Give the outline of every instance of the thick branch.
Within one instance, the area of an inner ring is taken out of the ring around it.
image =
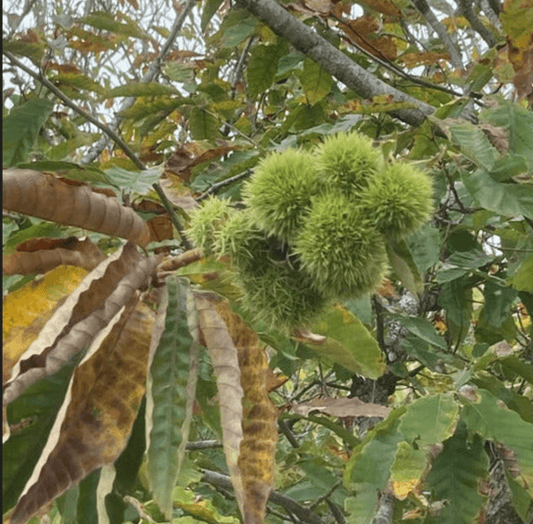
[[[298,518],[301,522],[305,522],[307,524],[324,524],[318,515],[301,505],[293,499],[273,490],[268,500],[283,507]],[[204,475],[203,480],[215,486],[225,489],[233,489],[230,477],[210,470],[203,470]]]
[[[412,2],[424,18],[437,34],[445,46],[450,55],[452,64],[456,68],[463,69],[462,59],[459,51],[456,45],[452,40],[446,29],[431,10],[426,0],[412,0]]]
[[[458,0],[461,10],[465,17],[469,22],[472,27],[483,39],[489,47],[493,47],[497,44],[497,40],[494,36],[483,24],[479,19],[475,13],[473,9],[473,3],[469,0]]]
[[[180,32],[186,18],[195,4],[195,0],[187,0],[182,11],[176,20],[170,34],[157,58],[151,63],[146,73],[140,81],[146,83],[156,80],[160,70],[161,63],[170,51],[176,39]],[[103,135],[81,160],[81,164],[88,164],[95,160],[107,146],[109,140],[108,136]],[[135,97],[126,97],[123,101],[114,119],[108,126],[111,130],[116,131],[120,125],[123,119],[120,114],[127,109],[132,106],[136,99]]]
[[[309,27],[304,24],[290,14],[274,0],[236,0],[236,4],[247,9],[264,23],[278,35],[290,41],[294,47],[314,60],[336,78],[355,91],[364,98],[369,98],[381,95],[394,95],[395,101],[412,103],[415,107],[392,112],[396,117],[409,124],[415,126],[419,125],[424,121],[425,117],[433,113],[434,108],[396,89],[382,81],[361,67]]]
[[[370,524],[393,524],[394,504],[394,495],[387,493],[382,495],[380,502],[380,506],[378,512]]]

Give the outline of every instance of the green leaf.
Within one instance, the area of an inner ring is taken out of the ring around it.
[[[477,202],[484,208],[502,215],[514,216],[518,216],[522,215],[527,217],[533,219],[533,186],[526,184],[509,184],[499,183],[494,179],[485,171],[480,169],[472,173],[462,172],[462,179],[467,189]]]
[[[512,500],[513,506],[516,510],[519,516],[526,522],[532,500],[527,491],[506,471],[506,479],[512,496]]]
[[[51,161],[58,161],[67,157],[79,148],[95,142],[102,134],[97,133],[92,134],[87,134],[79,135],[73,138],[68,139],[55,146],[54,146],[47,150],[46,155]]]
[[[7,406],[7,417],[11,426],[22,423],[22,427],[15,433],[11,435],[3,445],[3,459],[2,463],[3,473],[3,512],[15,505],[40,456],[49,436],[57,415],[64,401],[73,370],[81,359],[85,351],[80,351],[70,363],[61,368],[58,372],[35,383],[26,389],[17,399]]]
[[[415,358],[431,370],[434,370],[442,361],[442,359],[438,352],[429,344],[420,338],[410,333],[404,340],[402,346],[409,355]]]
[[[379,345],[376,340],[358,318],[343,308],[335,308],[319,323],[312,327],[313,331],[327,336],[326,342],[310,346],[314,351],[323,357],[339,364],[349,370],[363,375],[370,378],[377,379],[384,373],[386,366]]]
[[[407,329],[416,336],[429,343],[444,350],[449,349],[444,338],[438,334],[430,321],[424,318],[416,317],[397,316],[397,320]]]
[[[87,76],[81,73],[60,73],[48,79],[55,84],[66,84],[75,88],[95,92],[101,94],[105,94],[105,88],[99,83]]]
[[[467,432],[464,424],[460,424],[454,436],[445,441],[443,451],[437,457],[428,477],[428,482],[436,498],[446,500],[447,504],[441,511],[435,522],[439,524],[472,524],[485,499],[478,491],[478,483],[488,475],[488,458],[484,449],[484,442],[477,434],[471,443],[467,441]]]
[[[137,38],[146,39],[147,36],[137,23],[129,19],[126,23],[122,23],[115,19],[115,15],[113,13],[105,11],[98,11],[90,14],[81,19],[80,22],[99,29],[127,36],[132,36]]]
[[[530,399],[524,396],[519,394],[510,388],[506,387],[502,382],[495,377],[488,374],[479,374],[471,379],[474,384],[480,388],[486,389],[499,399],[503,400],[508,407],[518,413],[526,422],[533,423],[533,405]]]
[[[105,174],[112,184],[125,191],[138,193],[139,194],[146,194],[152,189],[152,185],[158,182],[163,170],[159,167],[150,168],[143,171],[131,171],[118,167],[112,167],[105,170]]]
[[[11,53],[17,56],[21,56],[29,58],[36,66],[41,67],[41,62],[44,56],[46,50],[46,46],[45,42],[40,40],[37,42],[25,42],[18,40],[9,40],[3,39],[2,45],[2,49]]]
[[[419,449],[415,449],[408,443],[404,441],[399,443],[396,453],[394,457],[394,461],[391,467],[391,480],[399,482],[406,482],[420,479],[425,468],[427,452]]]
[[[250,56],[246,73],[247,74],[248,94],[252,99],[264,92],[272,85],[277,72],[279,59],[281,55],[281,46],[276,46],[258,45],[254,47]]]
[[[526,159],[531,170],[533,167],[533,149],[531,146],[531,138],[533,135],[533,114],[528,110],[515,103],[511,103],[506,101],[502,101],[502,105],[498,107],[488,110],[482,112],[480,119],[507,130],[509,135],[509,153],[511,156],[520,155]],[[527,30],[529,35],[530,25]],[[524,23],[524,17],[520,22]]]
[[[479,167],[490,170],[499,156],[498,151],[494,148],[489,140],[480,127],[470,123],[462,123],[450,127],[452,139],[459,147],[462,153],[471,160]]]
[[[442,284],[441,291],[437,304],[446,310],[446,324],[454,342],[465,337],[469,329],[472,312],[472,298],[473,294],[471,285],[468,279],[463,277]]]
[[[100,478],[100,468],[91,473],[79,483],[79,495],[77,507],[77,522],[85,524],[99,524],[98,520],[97,499],[97,491]]]
[[[491,176],[499,182],[504,182],[510,180],[511,178],[528,172],[529,166],[527,159],[523,156],[516,155],[509,157],[509,156],[502,158],[496,162],[490,172]]]
[[[386,243],[388,257],[392,268],[402,282],[405,288],[409,290],[415,297],[423,291],[423,279],[410,251],[408,244],[404,239],[396,242],[390,241]]]
[[[171,86],[155,82],[130,82],[127,84],[116,87],[108,91],[105,95],[109,98],[120,97],[150,97],[155,96],[178,95],[180,94],[178,90]]]
[[[429,224],[428,224],[407,239],[408,246],[417,267],[423,273],[439,261],[440,253],[441,249],[439,232],[437,228]]]
[[[442,393],[437,395],[420,398],[407,407],[407,411],[401,420],[399,429],[406,439],[412,442],[416,440],[419,447],[441,442],[448,438],[452,435],[458,420],[459,408],[453,397],[453,393]]]
[[[350,486],[354,484],[364,484],[371,485],[378,489],[384,489],[388,483],[391,468],[399,442],[403,441],[403,436],[399,431],[400,420],[399,416],[401,412],[397,411],[376,426],[365,439],[364,443],[358,446],[349,460],[345,470],[344,482]]]
[[[149,374],[147,419],[150,430],[150,442],[147,454],[147,470],[152,490],[162,512],[169,516],[172,510],[172,492],[176,484],[187,441],[192,412],[192,402],[196,385],[196,376],[191,374],[197,372],[197,348],[196,343],[189,329],[188,311],[191,298],[187,280],[173,276],[167,278],[167,295],[168,304],[165,311],[164,329],[154,354]]]
[[[517,296],[517,290],[510,288],[501,286],[491,281],[487,281],[484,286],[484,295],[485,299],[484,310],[484,317],[487,323],[491,325],[494,328],[501,328],[511,315],[511,306]]]
[[[212,140],[220,136],[219,125],[217,118],[203,109],[196,106],[192,111],[189,121],[189,127],[192,137],[196,140]]]
[[[522,265],[510,280],[514,288],[521,291],[526,291],[533,294],[533,255],[529,255],[524,261]]]
[[[299,78],[308,101],[312,105],[326,96],[330,92],[332,83],[332,78],[330,74],[317,63],[309,58],[304,59],[304,66]]]
[[[259,20],[245,9],[236,9],[231,9],[225,17],[223,22],[214,38],[219,36],[219,45],[223,48],[236,46],[255,33],[258,25],[259,25]]]
[[[206,0],[202,14],[201,19],[201,28],[205,33],[206,28],[214,14],[217,12],[220,6],[223,2],[223,0]]]
[[[69,489],[62,495],[57,499],[57,505],[62,517],[62,524],[77,524],[77,507],[79,495],[79,485],[74,485]]]
[[[349,514],[346,518],[347,524],[371,524],[376,513],[376,507],[378,500],[378,491],[374,485],[370,484],[359,484],[355,486],[356,496],[345,499],[345,509]]]
[[[486,390],[479,390],[476,401],[466,403],[462,411],[462,417],[470,431],[476,432],[484,438],[501,442],[514,450],[522,475],[530,486],[533,484],[533,424],[526,422],[515,412],[500,406],[498,399]]]
[[[526,362],[513,355],[501,359],[499,361],[502,366],[504,371],[509,372],[509,371],[517,374],[526,379],[529,383],[533,385],[533,365]]]
[[[26,160],[29,152],[33,147],[40,130],[48,118],[53,109],[54,105],[52,101],[42,98],[38,98],[30,100],[22,105],[12,109],[10,113],[3,121],[3,163],[4,167],[14,166]]]

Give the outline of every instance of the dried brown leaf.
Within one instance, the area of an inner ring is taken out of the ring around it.
[[[245,324],[240,317],[232,313],[227,302],[221,302],[217,308],[228,329],[237,349],[241,374],[241,383],[244,395],[243,408],[243,434],[238,462],[242,477],[243,489],[243,524],[263,524],[266,510],[266,505],[274,483],[274,459],[278,437],[277,428],[278,410],[268,396],[267,381],[269,368],[264,348],[260,346],[257,334]]]
[[[63,406],[60,411],[42,455],[11,516],[10,524],[23,524],[39,510],[96,469],[115,461],[125,447],[142,398],[144,394],[150,339],[154,321],[154,313],[138,299],[139,293],[113,317],[106,328],[94,342],[84,360],[75,371]]]
[[[16,252],[3,258],[3,275],[44,273],[60,265],[70,265],[83,268],[90,271],[106,258],[98,247],[89,239],[80,240],[75,237],[69,237],[65,239],[58,239],[40,238],[25,242],[16,247]]]
[[[242,426],[243,416],[241,374],[238,359],[237,350],[225,324],[216,310],[215,296],[209,293],[195,293],[200,329],[210,354],[217,379],[224,450],[228,467],[240,510],[244,513],[243,481],[238,463],[241,443],[243,439],[243,431]]]
[[[55,313],[44,327],[39,336],[22,356],[14,371],[13,378],[4,388],[4,403],[8,404],[16,398],[30,385],[36,381],[55,372],[80,350],[90,345],[98,334],[130,299],[137,290],[145,288],[154,273],[159,257],[142,258],[131,244],[127,244],[120,252],[125,259],[139,257],[140,259],[121,279],[110,282],[109,275],[116,273],[109,259],[90,274],[84,280],[66,301]]]
[[[291,410],[295,413],[306,417],[311,411],[318,411],[325,414],[341,418],[344,417],[381,417],[386,418],[390,412],[390,409],[384,406],[372,403],[367,403],[363,402],[357,398],[317,398],[310,401],[299,404],[295,403],[291,403]]]
[[[10,168],[3,170],[3,208],[9,210],[33,216],[65,225],[72,225],[95,231],[128,239],[144,247],[150,240],[149,229],[145,222],[130,208],[123,206],[118,199],[92,190],[89,186],[79,185],[70,181],[58,178],[53,175],[25,169]]]

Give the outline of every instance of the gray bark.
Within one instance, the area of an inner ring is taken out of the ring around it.
[[[434,108],[390,86],[361,67],[309,27],[290,14],[274,0],[236,0],[237,5],[247,9],[254,15],[262,21],[275,33],[291,42],[294,47],[311,58],[340,81],[364,98],[370,98],[380,95],[393,95],[396,102],[407,102],[413,104],[413,108],[403,109],[393,112],[394,116],[411,125],[418,126],[424,121],[426,117],[434,112]]]

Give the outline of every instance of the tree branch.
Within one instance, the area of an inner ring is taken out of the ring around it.
[[[182,11],[176,20],[170,34],[163,47],[159,55],[150,65],[146,73],[141,80],[142,83],[147,83],[156,80],[160,72],[160,68],[161,64],[173,45],[182,28],[184,22],[186,18],[195,4],[195,0],[187,0]],[[80,162],[83,164],[88,164],[95,160],[107,146],[109,141],[108,137],[104,134],[87,153]],[[132,106],[136,99],[135,97],[126,97],[123,101],[114,119],[109,125],[109,129],[116,131],[124,118],[119,115],[127,109]]]
[[[394,497],[392,494],[384,493],[380,500],[380,504],[378,512],[371,522],[371,524],[393,524],[394,504]]]
[[[41,74],[34,71],[27,67],[10,52],[3,50],[3,54],[14,64],[44,86],[61,100],[65,105],[90,122],[103,132],[104,136],[112,138],[113,140],[139,169],[144,170],[145,166],[137,157],[133,151],[129,147],[116,133],[107,126],[82,109],[76,104],[59,89],[45,77]]]
[[[431,27],[437,34],[442,41],[449,53],[451,58],[451,62],[454,68],[464,69],[460,52],[443,25],[437,18],[430,8],[426,1],[427,0],[412,0],[412,2]]]
[[[247,170],[242,173],[233,176],[216,183],[209,187],[203,194],[196,198],[196,202],[203,200],[223,187],[230,185],[234,182],[251,175],[252,171],[251,170]]]
[[[236,0],[236,4],[247,9],[278,35],[290,41],[294,47],[314,60],[322,67],[347,86],[355,91],[364,98],[370,98],[380,95],[394,95],[395,101],[411,103],[414,107],[391,112],[399,119],[413,126],[418,126],[424,121],[426,117],[434,112],[434,108],[390,86],[364,69],[318,34],[314,30],[303,23],[290,14],[274,0]]]
[[[14,64],[44,86],[60,99],[65,105],[100,129],[106,138],[110,138],[119,146],[140,171],[147,169],[145,165],[115,131],[111,129],[105,124],[101,122],[82,109],[45,77],[41,74],[33,71],[27,67],[8,51],[2,50],[3,54]],[[154,183],[152,186],[160,198],[163,205],[170,215],[172,222],[178,233],[182,242],[186,249],[193,248],[184,234],[182,226],[171,203],[169,201],[159,183]]]
[[[283,507],[297,517],[302,522],[309,524],[325,524],[320,517],[308,509],[297,502],[293,499],[275,491],[272,491],[268,500]],[[225,489],[233,489],[230,477],[210,470],[202,470],[204,475],[203,480],[208,483]]]
[[[473,29],[480,35],[490,48],[495,46],[498,42],[494,35],[484,26],[475,13],[473,9],[473,5],[471,0],[457,0],[461,10],[465,17],[469,22]]]

